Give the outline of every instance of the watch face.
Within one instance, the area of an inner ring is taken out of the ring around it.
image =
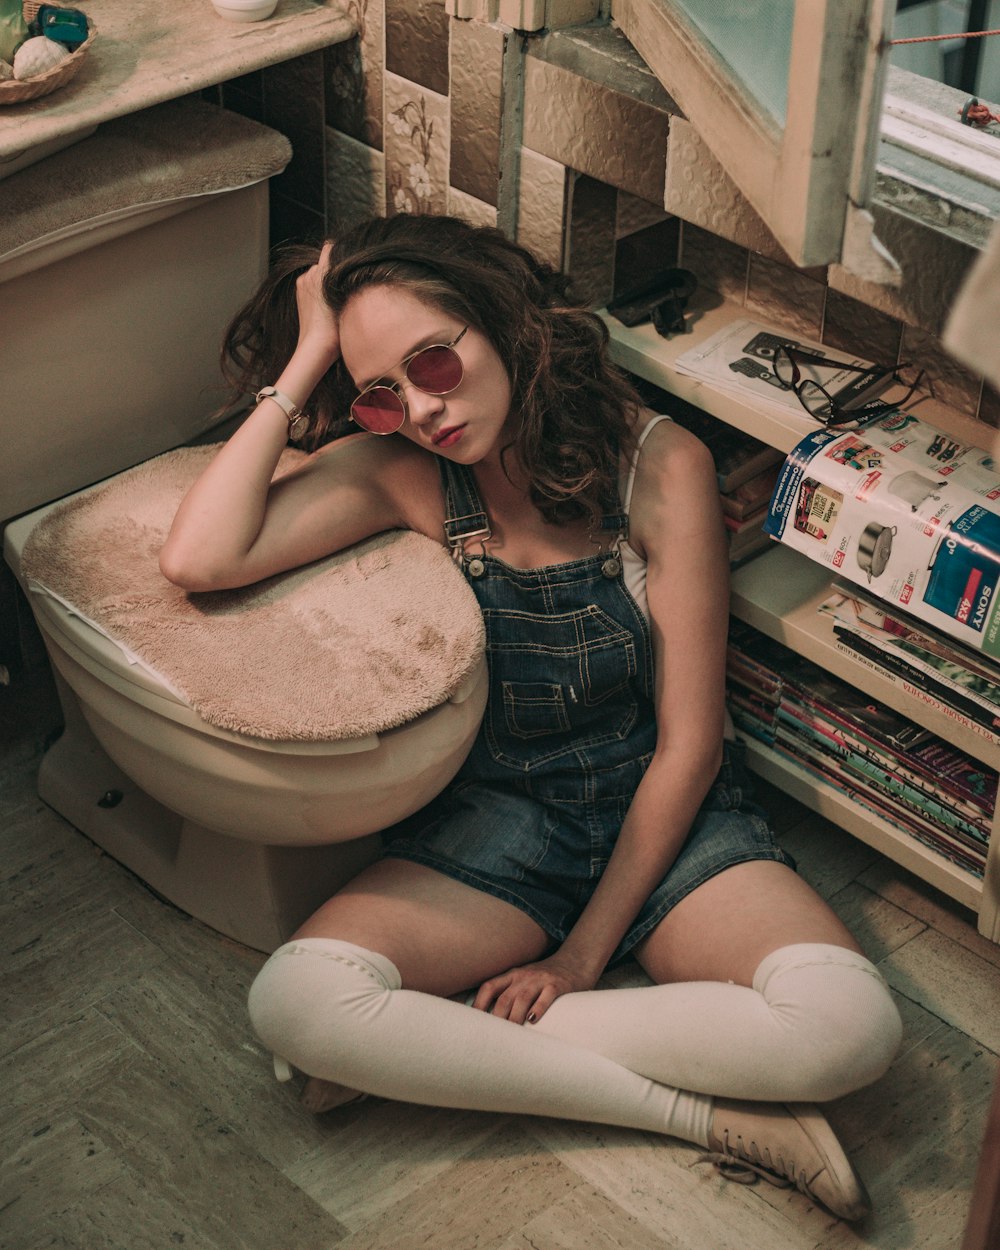
[[[297,441],[304,436],[308,429],[309,425],[309,418],[304,414],[300,414],[289,423],[289,437],[291,441]]]

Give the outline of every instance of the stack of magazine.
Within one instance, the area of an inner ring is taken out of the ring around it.
[[[731,713],[739,730],[767,744],[774,751],[975,876],[982,878],[998,784],[997,772],[923,728],[745,624],[732,621],[727,666],[727,688]]]
[[[835,583],[819,610],[831,620],[838,649],[880,670],[881,676],[927,703],[939,705],[953,720],[975,730],[984,728],[991,734],[1000,734],[1000,669],[984,656],[853,586]]]

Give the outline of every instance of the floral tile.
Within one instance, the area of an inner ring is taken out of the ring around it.
[[[449,180],[449,115],[447,98],[422,88],[413,82],[387,73],[385,81],[385,128],[386,212],[390,214],[401,212],[447,212]]]

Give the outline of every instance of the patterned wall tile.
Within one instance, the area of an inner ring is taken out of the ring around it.
[[[666,208],[686,221],[777,261],[790,264],[788,256],[755,210],[713,155],[711,151],[686,119],[676,117],[671,123],[667,157],[666,184],[664,202]]]
[[[667,139],[670,114],[662,110],[585,78],[572,71],[529,55],[525,64],[523,145],[579,171],[648,201],[661,203],[665,178]]]
[[[358,35],[353,39],[332,46],[324,50],[326,86],[326,124],[373,147],[382,148],[382,99],[384,44],[383,0],[348,0],[346,7],[358,27]]]
[[[449,30],[450,20],[440,0],[386,0],[385,28],[386,70],[400,77],[406,78],[441,95],[448,93]]]
[[[386,203],[385,174],[385,159],[382,153],[338,131],[329,128],[326,133],[328,153],[327,196],[329,232],[334,233],[349,227],[368,217],[384,215]]]
[[[517,232],[517,240],[537,257],[558,269],[562,269],[567,195],[567,176],[569,171],[560,163],[523,147],[520,156],[520,170]]]
[[[422,88],[413,82],[387,73],[385,79],[385,136],[386,212],[445,212],[447,208],[449,177],[449,115],[447,98]]]
[[[975,416],[978,408],[982,389],[982,379],[957,361],[946,351],[934,335],[911,326],[904,326],[901,347],[901,359],[913,362],[927,370],[933,395],[936,399],[964,415]]]
[[[470,223],[475,226],[497,226],[497,211],[495,206],[478,199],[455,187],[449,187],[448,192],[448,213]]]
[[[822,331],[826,287],[805,272],[751,252],[745,305],[748,311],[758,315],[766,321],[778,323],[812,339],[819,339]]]
[[[316,51],[264,69],[262,79],[264,122],[286,136],[292,144],[293,155],[281,179],[281,194],[315,211],[325,213],[323,70],[323,52]]]
[[[477,22],[455,21],[452,30],[450,96],[451,118],[450,176],[452,185],[495,206],[498,201],[500,166],[500,140],[502,109],[502,72],[506,35],[500,28]]]
[[[828,290],[822,339],[824,343],[839,350],[850,352],[877,363],[894,364],[898,362],[902,331],[901,322],[834,290]]]
[[[661,206],[638,198],[620,190],[617,201],[616,228],[616,237],[623,237],[665,220],[668,215]]]
[[[566,248],[566,270],[572,277],[577,294],[596,307],[605,305],[612,296],[614,265],[614,232],[617,196],[612,186],[583,174],[576,174],[571,181],[569,224]]]
[[[681,229],[680,264],[695,274],[701,288],[714,292],[740,305],[745,301],[748,277],[749,255],[747,249],[713,235],[697,226],[684,222]]]
[[[829,280],[831,288],[849,295],[906,323],[935,335],[940,335],[945,317],[970,266],[978,254],[975,249],[889,208],[876,204],[873,211],[876,236],[884,242],[901,267],[903,283],[896,289],[856,277],[837,264],[830,267]]]

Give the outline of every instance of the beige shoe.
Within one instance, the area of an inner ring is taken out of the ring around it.
[[[758,1176],[780,1187],[795,1187],[839,1217],[852,1221],[861,1219],[872,1209],[869,1197],[823,1114],[812,1104],[748,1102],[715,1099],[709,1138],[709,1151],[695,1162],[713,1162],[728,1179],[754,1184]]]
[[[314,1077],[308,1077],[300,1095],[300,1101],[305,1110],[316,1115],[366,1099],[367,1095],[339,1084]]]

